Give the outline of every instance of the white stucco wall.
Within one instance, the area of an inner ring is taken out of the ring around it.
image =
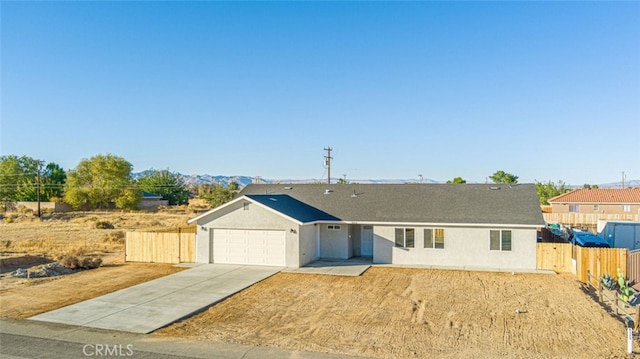
[[[339,224],[340,228],[339,230],[333,229],[328,229],[328,224],[320,224],[320,257],[330,259],[347,259],[351,257],[352,249],[349,243],[349,226],[345,224]]]
[[[211,244],[210,233],[213,228],[228,229],[269,230],[284,230],[286,235],[286,265],[289,267],[299,267],[301,258],[299,244],[300,226],[296,223],[257,204],[247,202],[239,201],[197,221],[196,250],[196,263],[211,263]]]
[[[303,266],[313,261],[318,259],[317,246],[316,235],[317,231],[316,227],[319,225],[303,225],[299,227],[299,266]]]
[[[395,227],[389,226],[374,226],[374,263],[381,263],[415,265],[428,265],[442,267],[458,267],[500,269],[519,269],[536,270],[536,229],[521,229],[504,227],[488,228],[454,227],[425,227],[411,226],[406,228],[415,228],[415,248],[403,248],[395,247]],[[508,229],[512,231],[512,251],[491,251],[489,234],[491,229],[498,230]],[[424,233],[423,228],[445,228],[445,249],[424,248]]]

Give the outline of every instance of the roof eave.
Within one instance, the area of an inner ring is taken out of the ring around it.
[[[243,195],[233,200],[215,208],[208,211],[202,214],[187,221],[190,224],[196,222],[201,219],[214,213],[219,211],[240,201],[244,200],[254,204],[258,205],[263,208],[284,218],[289,220],[299,225],[303,225],[305,223],[298,220],[283,213],[263,204],[263,203],[256,201],[245,195]]]

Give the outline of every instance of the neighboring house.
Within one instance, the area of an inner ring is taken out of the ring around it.
[[[168,206],[168,200],[162,200],[162,196],[145,192],[143,192],[140,203],[138,204],[138,208],[142,209],[147,208],[156,208],[160,206]]]
[[[586,189],[584,188],[571,191],[555,197],[548,200],[552,208],[552,213],[576,213],[599,214],[632,215],[640,215],[640,188],[616,189]]]
[[[318,259],[347,259],[354,256],[371,257],[374,263],[498,269],[536,269],[537,229],[544,226],[535,186],[531,184],[512,185],[448,184],[308,184],[286,185],[253,184],[245,187],[234,200],[189,220],[197,225],[196,248],[196,263],[229,263],[299,267]]]

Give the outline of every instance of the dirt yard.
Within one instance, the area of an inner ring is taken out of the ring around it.
[[[580,284],[569,275],[518,274],[373,267],[359,277],[344,277],[291,273],[281,273],[259,283],[194,317],[161,330],[153,335],[182,337],[294,349],[390,358],[627,358],[624,325],[612,317],[582,290]]]
[[[612,317],[582,290],[580,284],[570,275],[534,275],[374,267],[359,277],[344,277],[291,273],[280,273],[257,284],[198,315],[152,334],[157,340],[167,336],[324,352],[394,358],[625,358],[625,334],[622,323]],[[104,260],[102,267],[59,277],[27,279],[9,277],[9,268],[3,268],[0,277],[0,316],[21,319],[182,270],[166,264],[123,263],[122,232],[127,230],[156,229],[182,226],[190,215],[186,213],[136,213],[99,212],[51,215],[41,220],[27,214],[12,215],[12,221],[0,221],[0,251],[6,256],[30,255],[49,261],[62,254],[101,256]],[[113,228],[97,228],[99,223],[109,223]]]

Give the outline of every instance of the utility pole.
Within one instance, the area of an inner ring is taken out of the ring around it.
[[[331,177],[330,173],[331,159],[332,159],[331,154],[332,148],[330,147],[324,148],[325,151],[327,151],[327,155],[325,155],[325,166],[327,167],[328,171],[328,184],[331,184]]]
[[[36,183],[37,199],[37,214],[38,218],[41,218],[41,195],[40,197],[41,191],[41,185],[40,180],[41,182],[40,176],[41,164],[39,159],[37,162],[37,179]]]
[[[419,179],[419,183],[422,184],[423,182],[423,176],[422,174],[418,174]]]
[[[622,189],[626,188],[625,187],[625,180],[626,176],[624,171],[622,171]]]

